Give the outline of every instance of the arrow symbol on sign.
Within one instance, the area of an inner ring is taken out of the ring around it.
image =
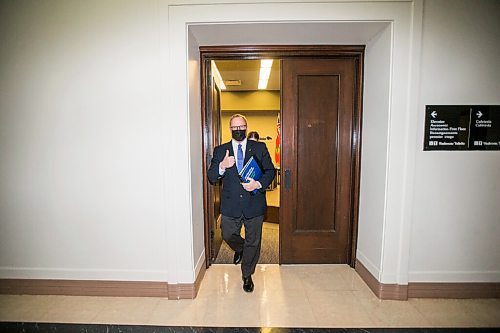
[[[479,111],[475,114],[479,117],[477,118],[481,118],[482,115],[484,115],[480,112],[482,111]]]
[[[431,114],[432,117],[435,118],[436,118],[437,114],[436,110],[435,112],[434,110]]]

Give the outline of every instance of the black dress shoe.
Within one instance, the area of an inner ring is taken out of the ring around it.
[[[254,288],[254,284],[252,280],[251,276],[247,277],[243,277],[243,290],[246,292],[252,292]]]
[[[243,253],[242,251],[238,252],[239,251],[235,252],[233,259],[233,263],[236,265],[240,263],[242,261]]]

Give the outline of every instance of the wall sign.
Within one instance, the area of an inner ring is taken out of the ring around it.
[[[496,105],[477,106],[441,105],[428,105],[426,108],[425,127],[424,144],[424,150],[439,150],[443,151],[458,150],[500,150],[500,106]]]

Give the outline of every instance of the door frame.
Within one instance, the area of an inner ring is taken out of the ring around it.
[[[364,45],[232,45],[228,46],[200,46],[201,101],[201,124],[203,131],[202,139],[203,171],[203,200],[204,216],[205,258],[207,268],[211,265],[208,253],[211,253],[210,234],[210,226],[214,219],[208,212],[210,190],[207,175],[207,169],[210,161],[208,160],[210,145],[212,138],[211,128],[208,121],[211,117],[211,94],[207,94],[208,84],[211,73],[209,64],[211,60],[251,60],[267,58],[281,59],[292,58],[339,58],[346,57],[356,59],[356,90],[358,94],[354,102],[352,138],[351,171],[353,175],[351,185],[352,190],[351,197],[350,245],[349,262],[351,267],[355,267],[358,227],[361,161],[362,100],[363,94],[363,85]],[[280,208],[280,221],[282,213]],[[280,198],[282,189],[280,187]]]

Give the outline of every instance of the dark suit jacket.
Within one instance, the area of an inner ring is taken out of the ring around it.
[[[236,165],[226,170],[223,176],[219,175],[219,163],[224,159],[227,149],[230,156],[235,156],[233,150],[231,141],[216,147],[207,173],[209,181],[213,184],[222,178],[221,206],[221,213],[226,216],[233,217],[239,217],[243,215],[247,218],[252,218],[257,216],[264,215],[267,208],[265,190],[274,179],[276,171],[266,146],[265,143],[247,140],[244,162],[244,164],[253,156],[260,165],[263,172],[262,176],[259,180],[262,186],[255,194],[251,192],[246,191],[241,184]]]

